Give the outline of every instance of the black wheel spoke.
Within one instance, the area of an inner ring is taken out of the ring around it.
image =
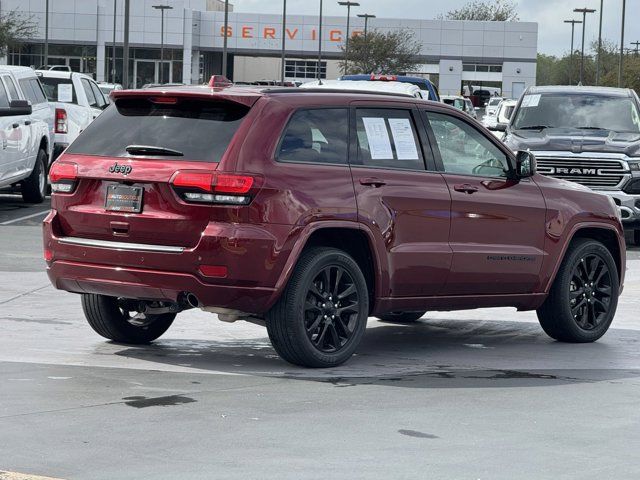
[[[343,273],[343,269],[341,268],[337,268],[336,276],[332,291],[332,295],[336,297],[338,296],[340,283]]]
[[[571,311],[573,316],[575,317],[579,309],[585,305],[587,303],[586,300],[582,299],[582,300],[575,305],[576,306],[571,307]]]
[[[342,316],[341,315],[346,312],[358,312],[359,310],[359,303],[357,302],[350,305],[342,307],[338,309],[337,310],[338,315]]]
[[[324,300],[324,297],[322,293],[315,284],[316,283],[312,283],[309,289],[309,292],[316,296],[318,299],[323,300]]]
[[[574,300],[584,295],[584,289],[580,288],[580,289],[570,292],[570,299],[573,300]]]
[[[321,314],[318,314],[311,325],[307,327],[307,332],[312,334],[313,333],[317,330],[319,325],[323,318]]]
[[[330,324],[328,328],[330,329],[330,334],[332,339],[333,345],[335,349],[339,349],[341,345],[340,338],[338,334],[337,330],[334,324]]]
[[[354,284],[351,284],[348,288],[339,294],[337,298],[340,300],[346,298],[356,292],[356,288]]]

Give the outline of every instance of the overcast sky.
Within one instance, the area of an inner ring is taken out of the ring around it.
[[[562,23],[564,19],[581,18],[581,14],[573,13],[574,8],[600,8],[600,0],[517,0],[520,20],[537,22],[539,26],[539,52],[558,55],[570,50],[570,25]],[[438,15],[467,4],[468,0],[359,0],[361,6],[352,10],[352,14],[367,13],[374,14],[380,17],[393,18],[432,19]],[[620,38],[622,0],[604,0],[603,37],[619,44]],[[236,12],[266,13],[282,13],[282,0],[231,0]],[[630,42],[640,40],[640,0],[627,0],[627,8],[625,36],[625,45],[630,48]],[[287,0],[288,12],[292,14],[318,14],[319,0]],[[587,15],[586,34],[586,44],[596,39],[598,34],[599,12]],[[324,0],[324,10],[327,15],[346,15],[346,8],[337,5],[337,0]],[[580,45],[581,25],[576,25],[576,45]]]

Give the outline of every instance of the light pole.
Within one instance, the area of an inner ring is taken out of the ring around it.
[[[113,23],[113,51],[112,60],[111,79],[112,83],[115,83],[116,77],[116,29],[117,7],[117,0],[114,0]]]
[[[347,26],[346,31],[345,50],[345,54],[344,73],[347,74],[348,56],[349,49],[350,29],[350,13],[351,7],[356,7],[361,5],[357,2],[345,1],[339,1],[338,4],[342,6],[347,6]]]
[[[228,21],[229,5],[229,1],[225,0],[224,15],[224,26],[223,47],[222,70],[221,74],[226,77],[227,73],[227,59],[228,37]]]
[[[283,8],[282,31],[282,38],[281,61],[281,85],[284,86],[285,84],[285,63],[286,41],[286,14],[287,4],[286,0],[283,0]]]
[[[569,84],[571,85],[573,82],[572,76],[573,72],[573,66],[574,48],[574,44],[575,24],[581,24],[583,21],[575,20],[565,20],[564,23],[570,23],[572,27],[571,30],[571,47],[569,63]]]
[[[599,33],[598,38],[598,50],[597,54],[596,77],[596,85],[599,85],[600,81],[601,56],[602,44],[602,35],[603,13],[603,6],[604,0],[601,0],[600,5]]]
[[[370,14],[358,14],[357,16],[361,18],[364,18],[364,34],[365,40],[366,40],[368,29],[368,20],[371,18],[376,18],[376,15]]]
[[[622,85],[623,68],[624,56],[624,42],[625,26],[626,4],[626,0],[623,0],[622,7],[622,18],[621,31],[620,54],[619,66],[618,79],[618,87],[620,88]]]
[[[130,12],[130,0],[124,0],[124,13],[123,11],[124,19],[123,46],[123,87],[128,89],[129,85],[129,34]]]
[[[49,0],[46,0],[45,7],[45,34],[44,57],[44,65],[48,65],[48,61],[49,39]]]
[[[597,10],[594,9],[582,8],[583,9],[578,8],[574,9],[574,13],[583,13],[582,30],[582,42],[581,55],[580,78],[580,85],[582,85],[584,80],[584,50],[585,38],[586,16],[587,13],[593,13]]]
[[[630,44],[635,46],[634,50],[633,50],[635,55],[638,55],[640,52],[640,42],[636,41],[637,42],[631,42]]]
[[[318,81],[321,83],[321,73],[322,51],[322,31],[323,9],[323,0],[320,0],[319,23],[318,41],[319,43],[318,53],[317,76]]]
[[[163,73],[164,65],[164,18],[165,10],[170,10],[174,7],[167,5],[153,5],[152,8],[156,9],[161,11],[161,54],[159,82],[160,84],[164,84],[164,77]]]

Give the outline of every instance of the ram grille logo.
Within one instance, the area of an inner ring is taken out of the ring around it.
[[[588,176],[598,176],[598,169],[594,168],[577,168],[555,167],[549,167],[550,174],[565,175]]]
[[[129,165],[118,165],[118,163],[113,164],[108,170],[111,173],[121,173],[126,176],[127,175],[132,171],[132,167]]]

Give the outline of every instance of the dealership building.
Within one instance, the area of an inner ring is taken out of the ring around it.
[[[458,94],[468,85],[500,88],[506,97],[516,97],[527,87],[535,84],[538,28],[536,23],[520,22],[490,22],[371,18],[367,28],[383,31],[410,29],[422,46],[419,65],[413,74],[430,77],[444,94]],[[160,81],[182,83],[202,83],[212,75],[221,73],[224,32],[224,2],[219,0],[132,0],[130,7],[130,47],[129,83],[136,87]],[[256,13],[239,13],[230,11],[228,26],[228,77],[236,81],[248,82],[280,79],[282,34],[286,37],[285,73],[288,80],[303,81],[314,79],[318,76],[319,16],[288,14],[284,33],[282,27],[282,16]],[[73,70],[91,74],[99,81],[122,81],[124,0],[50,0],[48,64],[69,65]],[[19,48],[12,49],[0,62],[38,67],[44,63],[45,15],[45,0],[1,0],[0,7],[3,13],[14,10],[31,17],[37,26],[37,33]],[[337,78],[340,74],[341,47],[346,37],[346,17],[323,17],[320,74],[321,78]],[[364,29],[363,19],[356,16],[358,9],[352,9],[351,34],[360,35]],[[168,5],[171,9],[164,10],[164,61],[161,61],[161,10],[153,6]],[[392,74],[402,72],[375,72]]]

